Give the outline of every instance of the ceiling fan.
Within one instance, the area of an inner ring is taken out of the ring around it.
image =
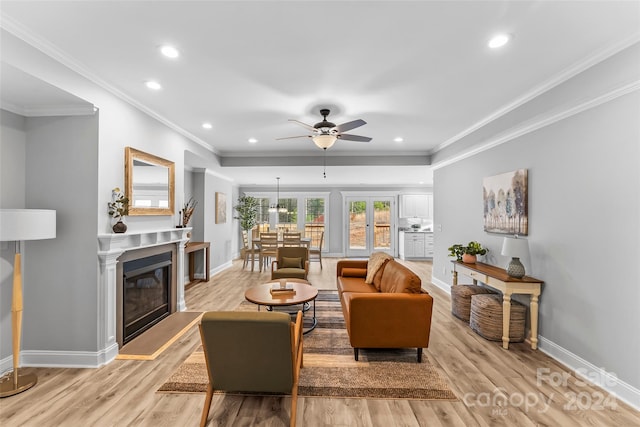
[[[325,150],[333,145],[337,139],[362,142],[368,142],[373,139],[368,137],[343,133],[352,129],[365,125],[365,121],[360,119],[337,125],[331,122],[327,121],[327,117],[330,113],[330,109],[321,109],[319,113],[323,116],[323,120],[312,126],[294,119],[288,119],[302,126],[312,132],[310,135],[303,135],[290,137],[276,138],[279,140],[299,138],[303,138],[307,137],[312,139],[317,146]]]

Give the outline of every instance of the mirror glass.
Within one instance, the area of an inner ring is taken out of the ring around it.
[[[173,215],[174,211],[174,163],[156,156],[126,146],[125,151],[125,179],[126,195],[129,199],[129,215]]]

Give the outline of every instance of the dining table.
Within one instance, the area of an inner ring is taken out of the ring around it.
[[[254,272],[254,263],[256,251],[259,253],[261,248],[260,242],[260,238],[253,238],[252,241],[252,245],[254,249],[251,254],[251,271]],[[311,238],[301,237],[300,242],[301,246],[305,246],[305,247],[309,248],[311,244]],[[281,236],[277,239],[278,247],[283,247],[283,240]]]

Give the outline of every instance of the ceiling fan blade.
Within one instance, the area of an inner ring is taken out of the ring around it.
[[[363,120],[359,119],[357,120],[356,120],[338,125],[336,128],[339,132],[343,132],[351,130],[364,125],[367,123]]]
[[[293,119],[288,119],[288,121],[294,122],[298,124],[311,131],[316,131],[316,130],[313,126],[309,125],[297,120]]]
[[[339,139],[352,141],[365,142],[369,142],[373,139],[372,138],[363,136],[347,134],[339,134],[338,137]]]
[[[312,136],[310,135],[299,135],[301,136],[296,136],[286,137],[276,138],[276,140],[294,139],[297,138],[309,138]]]

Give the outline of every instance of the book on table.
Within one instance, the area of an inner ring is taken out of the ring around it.
[[[295,294],[295,289],[293,288],[293,284],[285,282],[287,280],[280,280],[280,281],[272,284],[270,289],[271,295],[286,295]]]

